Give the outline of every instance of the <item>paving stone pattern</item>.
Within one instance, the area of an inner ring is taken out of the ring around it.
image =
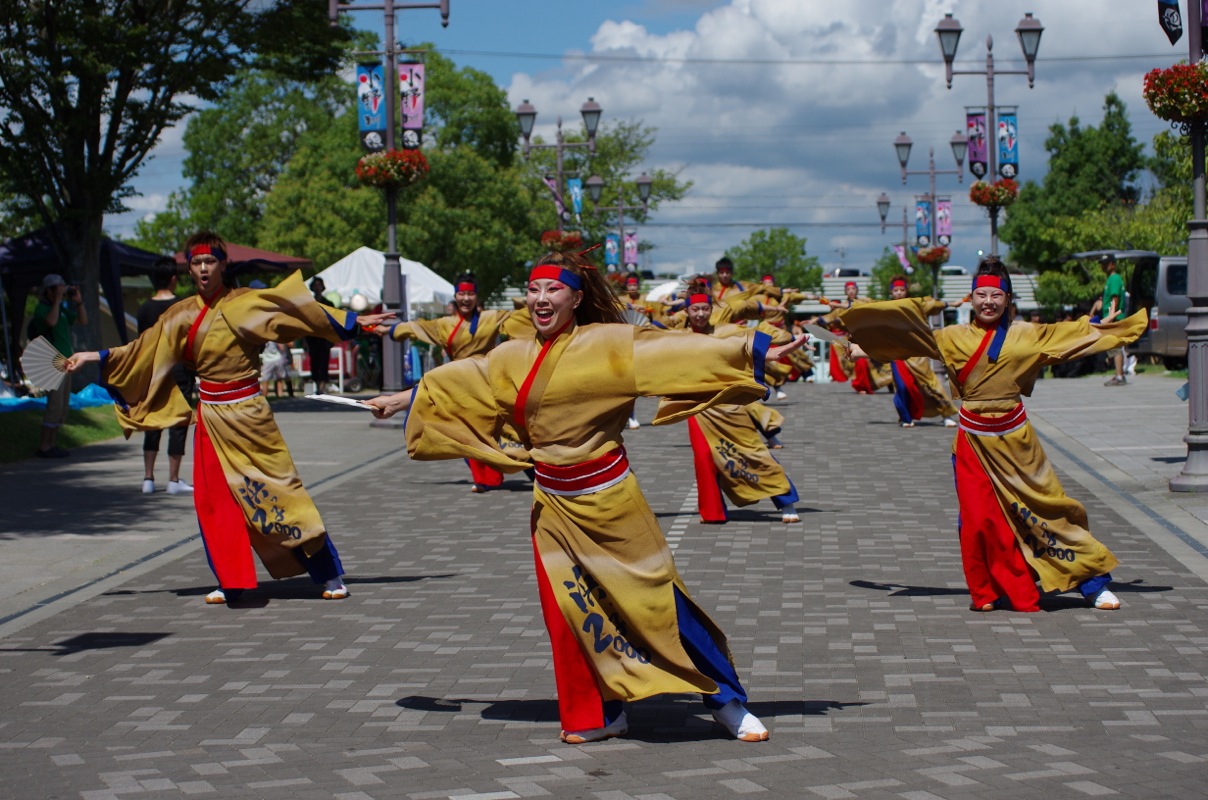
[[[685,426],[644,427],[627,435],[632,462],[665,530],[675,530],[676,562],[698,601],[725,629],[757,713],[773,732],[768,744],[729,741],[714,727],[697,696],[665,696],[631,705],[628,737],[580,747],[559,744],[552,669],[532,575],[528,482],[518,478],[486,496],[471,495],[464,464],[397,461],[321,495],[320,505],[349,571],[350,600],[324,603],[306,579],[266,582],[236,607],[206,607],[201,597],[214,586],[202,557],[195,552],[0,640],[0,796],[94,800],[161,798],[499,799],[539,797],[660,800],[742,797],[960,799],[1041,797],[1205,797],[1208,777],[1208,593],[1202,580],[1124,522],[1111,504],[1067,480],[1068,490],[1087,504],[1093,529],[1122,559],[1115,586],[1126,607],[1116,614],[1087,610],[1075,595],[1047,599],[1041,614],[971,613],[959,564],[948,431],[935,425],[898,429],[888,394],[860,398],[844,385],[793,385],[781,407],[788,418],[779,455],[802,493],[802,525],[782,525],[770,502],[736,511],[726,526],[701,526],[693,514],[691,457]],[[399,433],[348,426],[346,447]],[[642,400],[638,417],[649,420],[654,403]],[[290,442],[299,461],[319,457]]]

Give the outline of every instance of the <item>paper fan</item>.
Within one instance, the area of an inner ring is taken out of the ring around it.
[[[66,357],[57,351],[44,336],[40,336],[29,342],[20,358],[21,367],[29,381],[37,387],[50,391],[57,390],[62,384],[67,375],[66,368]]]
[[[801,326],[814,338],[845,347],[850,346],[847,338],[838,335],[820,326],[812,324],[806,324]]]
[[[636,326],[650,326],[651,322],[648,316],[642,310],[635,308],[627,308],[624,313],[626,321],[630,324]]]

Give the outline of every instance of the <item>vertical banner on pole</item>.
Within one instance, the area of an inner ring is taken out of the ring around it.
[[[951,199],[937,199],[935,211],[936,229],[936,238],[939,245],[946,247],[950,246],[951,240],[952,227],[951,210]]]
[[[998,169],[1000,177],[1013,179],[1017,177],[1019,166],[1018,132],[1016,107],[1006,107],[998,109]]]
[[[620,256],[620,243],[618,233],[608,233],[605,238],[604,259],[605,265],[614,268],[619,264]]]
[[[931,220],[930,217],[932,212],[930,200],[916,200],[916,238],[917,246],[922,247],[927,247],[931,246],[930,224]]]
[[[625,232],[624,237],[624,263],[627,269],[633,269],[637,267],[638,263],[638,235],[636,231],[634,232]]]
[[[560,220],[566,220],[570,217],[567,212],[561,195],[558,188],[556,178],[548,175],[543,178],[544,183],[550,191],[555,202],[557,215]]]
[[[971,174],[977,179],[982,179],[986,174],[988,167],[988,154],[986,132],[986,113],[984,109],[971,109],[967,107],[966,114],[967,157]]]
[[[369,153],[385,149],[385,137],[387,124],[383,69],[381,63],[364,63],[356,65],[357,105],[358,111],[359,137],[363,148]]]
[[[567,180],[567,187],[570,198],[572,209],[576,220],[581,220],[583,201],[583,182],[581,178],[571,178]]]
[[[425,66],[419,63],[400,63],[399,67],[400,115],[403,132],[401,145],[405,149],[419,149],[422,143],[422,131],[424,122]]]
[[[909,275],[913,273],[913,267],[907,256],[903,245],[894,245],[893,250],[897,257],[905,273]]]

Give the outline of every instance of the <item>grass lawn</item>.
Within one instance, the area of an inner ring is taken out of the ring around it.
[[[104,441],[122,435],[112,407],[104,406],[69,411],[66,423],[59,430],[56,444],[66,450],[95,442]],[[16,462],[32,457],[39,443],[43,411],[39,410],[11,412],[0,414],[0,427],[4,428],[4,436],[0,438],[0,464]]]

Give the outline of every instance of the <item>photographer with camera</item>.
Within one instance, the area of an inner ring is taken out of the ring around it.
[[[71,326],[87,324],[87,318],[78,286],[68,286],[62,276],[53,273],[45,276],[39,301],[35,306],[28,330],[31,339],[43,335],[59,352],[68,357],[73,354]],[[39,446],[34,455],[43,458],[61,458],[69,455],[68,451],[55,445],[59,427],[65,422],[69,406],[71,390],[70,381],[66,381],[59,389],[51,391],[47,397],[47,405],[41,428]]]

